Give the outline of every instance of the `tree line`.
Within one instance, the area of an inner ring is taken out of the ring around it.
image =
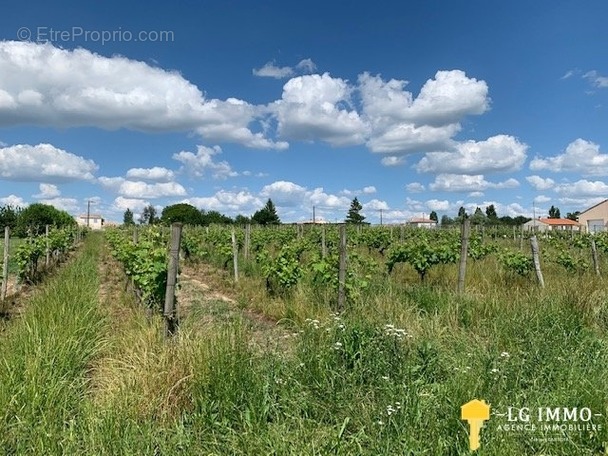
[[[264,207],[254,213],[251,217],[240,215],[233,218],[214,210],[209,211],[201,210],[187,203],[179,203],[165,207],[159,216],[156,209],[151,205],[144,208],[138,222],[142,224],[163,224],[167,225],[176,222],[197,226],[205,226],[213,224],[240,224],[277,225],[281,223],[274,204],[269,198]],[[448,226],[462,223],[465,219],[469,219],[473,225],[495,225],[518,226],[523,224],[532,219],[524,216],[498,216],[495,206],[491,203],[484,211],[479,207],[470,215],[464,207],[460,207],[457,215],[452,218],[444,214],[440,221],[435,210],[429,214],[429,219],[443,226]],[[357,197],[352,200],[344,221],[348,224],[369,224],[361,213],[363,208]],[[128,208],[123,215],[123,223],[127,225],[136,224],[134,213]],[[560,209],[552,206],[548,212],[548,218],[560,218]],[[577,221],[579,212],[568,213],[567,218]]]
[[[0,207],[0,228],[9,227],[12,234],[17,237],[35,236],[44,234],[47,225],[53,227],[60,228],[76,226],[77,223],[73,216],[66,211],[60,210],[51,205],[40,203],[36,203],[30,205],[25,208],[8,205]]]

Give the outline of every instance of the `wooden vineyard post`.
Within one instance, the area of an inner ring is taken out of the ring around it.
[[[321,250],[322,258],[325,258],[327,254],[326,241],[326,233],[325,226],[322,227],[321,236]]]
[[[174,334],[177,328],[177,318],[175,306],[175,293],[179,263],[179,254],[182,230],[182,223],[173,223],[171,226],[171,238],[167,276],[166,292],[164,305],[165,337],[168,338]]]
[[[523,246],[524,232],[524,228],[522,224],[521,227],[520,240],[519,249],[522,250],[523,250]]]
[[[539,248],[537,239],[535,235],[530,238],[531,246],[533,257],[534,266],[537,278],[541,288],[545,287],[544,281],[541,269],[539,257]]]
[[[10,237],[10,228],[6,225],[4,232],[4,241],[3,260],[3,264],[2,285],[0,293],[0,301],[4,301],[6,297],[8,285],[8,263],[9,259]]]
[[[466,219],[463,222],[461,230],[461,248],[459,268],[458,277],[458,292],[460,293],[464,292],[465,279],[469,237],[470,237],[470,220]]]
[[[49,268],[50,260],[50,256],[49,235],[49,226],[48,223],[45,227],[45,268],[47,269]]]
[[[595,272],[595,274],[599,276],[600,274],[599,266],[597,249],[596,244],[594,239],[591,239],[592,258]]]
[[[233,256],[234,274],[234,278],[235,282],[238,282],[239,278],[238,263],[238,245],[237,245],[235,229],[233,227],[232,229],[231,235],[232,245]]]
[[[347,252],[346,248],[347,244],[346,237],[346,225],[340,225],[339,233],[340,237],[339,246],[339,277],[338,296],[338,310],[340,311],[344,309],[346,297],[345,292],[346,273],[347,259]]]
[[[249,258],[250,245],[251,231],[251,224],[247,224],[245,228],[244,252],[244,258],[247,259]]]

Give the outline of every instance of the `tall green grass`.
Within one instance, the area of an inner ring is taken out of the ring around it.
[[[98,347],[102,322],[97,311],[98,278],[97,273],[98,248],[93,240],[86,242],[85,249],[76,260],[72,262],[35,293],[22,316],[15,319],[0,339],[0,451],[4,454],[61,454],[66,440],[69,439],[79,413],[82,409],[87,387],[87,366]]]
[[[265,297],[248,277],[239,284],[240,303],[256,298],[256,307],[270,314],[290,318],[273,351],[252,347],[250,326],[243,320],[213,315],[219,308],[197,301],[183,317],[180,335],[167,344],[162,338],[162,320],[148,318],[122,289],[123,277],[115,276],[115,285],[100,304],[97,297],[97,238],[90,238],[81,257],[50,280],[32,300],[26,313],[0,339],[0,451],[7,454],[180,455],[395,455],[468,455],[468,424],[460,419],[460,406],[473,398],[487,399],[494,411],[505,412],[506,407],[587,407],[603,415],[593,421],[604,426],[599,432],[568,433],[563,442],[538,441],[539,433],[507,432],[497,429],[504,420],[494,414],[482,430],[479,455],[593,455],[606,453],[608,401],[608,297],[603,281],[590,274],[579,276],[548,268],[545,291],[530,280],[522,280],[509,287],[502,285],[508,280],[492,259],[470,263],[465,295],[453,293],[454,267],[433,270],[425,284],[419,284],[414,272],[401,267],[391,282],[376,280],[358,301],[350,302],[342,315],[333,314],[311,289],[301,286],[290,297]]]

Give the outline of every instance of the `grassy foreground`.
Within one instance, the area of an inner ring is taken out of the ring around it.
[[[493,415],[482,431],[480,455],[605,455],[607,446],[608,362],[606,295],[598,278],[572,279],[543,292],[523,288],[498,290],[459,297],[441,287],[427,286],[377,290],[377,300],[338,316],[321,309],[307,319],[296,317],[273,351],[261,352],[249,345],[250,329],[243,323],[206,325],[202,334],[192,316],[205,318],[201,308],[184,319],[180,335],[170,343],[163,342],[160,319],[149,319],[122,289],[123,279],[108,259],[101,239],[92,235],[77,258],[46,283],[32,299],[26,311],[0,338],[0,454],[48,455],[233,455],[283,454],[468,455],[467,424],[460,419],[460,405],[475,397],[489,401],[494,411],[505,413],[508,407],[587,407],[599,415],[592,422],[604,425],[600,430],[553,433],[500,430],[506,418]],[[300,314],[313,303],[288,301]],[[481,271],[472,270],[471,282],[482,288]]]

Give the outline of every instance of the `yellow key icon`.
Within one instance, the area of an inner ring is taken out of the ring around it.
[[[466,420],[469,424],[469,441],[470,449],[474,451],[480,447],[479,436],[480,431],[483,426],[485,421],[489,420],[490,414],[490,406],[485,401],[475,399],[461,406],[461,419]]]

